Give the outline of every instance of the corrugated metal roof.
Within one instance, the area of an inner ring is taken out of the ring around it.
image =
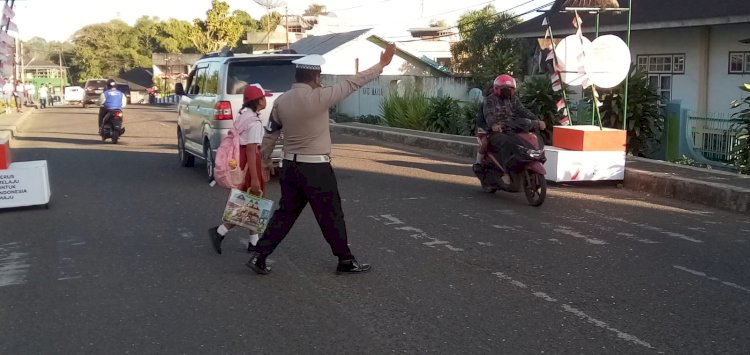
[[[323,55],[349,42],[354,40],[370,31],[372,29],[363,29],[365,30],[360,30],[342,33],[337,33],[320,36],[310,36],[300,40],[291,45],[290,48],[301,54],[314,54]]]
[[[717,24],[740,23],[748,22],[750,15],[750,0],[741,0],[650,0],[634,2],[632,13],[632,26],[633,30],[657,28],[675,28]],[[545,14],[541,14],[510,29],[505,33],[511,37],[543,37],[545,29],[542,25]],[[600,24],[603,29],[616,30],[624,30],[627,25],[627,13],[602,12],[600,16]],[[574,16],[572,13],[561,13],[553,10],[548,18],[554,32],[566,33],[575,31],[571,23]],[[596,18],[594,14],[579,12],[583,22],[583,29],[588,32],[595,30]],[[623,9],[628,7],[631,0],[619,0],[620,5]],[[552,10],[559,9],[564,0],[557,0]]]

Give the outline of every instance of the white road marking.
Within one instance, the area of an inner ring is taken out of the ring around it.
[[[562,245],[562,244],[559,240],[554,238],[551,238],[547,240],[553,243],[553,244]]]
[[[567,304],[562,304],[561,308],[565,311],[573,314],[589,323],[601,328],[605,329],[616,334],[618,338],[622,339],[630,343],[648,348],[653,350],[653,346],[646,342],[632,335],[619,330],[609,325],[605,322],[592,317],[582,311]],[[519,281],[513,279],[509,276],[501,272],[496,272],[492,274],[496,276],[501,280],[507,281],[511,284],[522,289],[530,289],[527,285]],[[531,290],[532,295],[545,301],[552,303],[558,303],[558,300],[543,292]]]
[[[559,226],[559,228],[553,229],[556,232],[561,234],[570,236],[575,238],[582,239],[590,244],[597,245],[604,245],[609,244],[602,240],[588,236],[576,231],[569,227],[563,226]]]
[[[395,230],[400,231],[412,232],[409,237],[419,240],[422,239],[429,240],[423,243],[423,245],[433,248],[436,246],[442,246],[453,252],[463,252],[464,249],[455,247],[450,245],[450,241],[444,241],[430,236],[425,232],[418,228],[406,225],[403,221],[391,215],[382,215],[380,216],[389,222],[384,221],[377,217],[371,215],[370,217],[382,223],[387,226],[392,225],[405,225],[398,227],[394,227]]]
[[[404,222],[403,222],[397,218],[394,217],[390,215],[382,215],[380,216],[390,221],[389,223],[385,223],[385,225],[391,225],[400,224],[404,224]]]
[[[10,243],[8,244],[0,245],[0,287],[23,284],[26,283],[26,275],[30,266],[27,262],[28,254],[16,251],[19,248],[20,244],[16,243]]]
[[[693,238],[680,233],[670,232],[672,231],[667,231],[661,228],[642,223],[634,222],[629,221],[623,218],[615,217],[610,216],[590,210],[585,210],[585,212],[590,214],[595,215],[603,219],[630,225],[634,226],[650,231],[655,232],[672,237],[688,241],[695,243],[703,243],[703,241],[698,239]]]
[[[619,236],[623,236],[627,239],[633,240],[641,243],[648,244],[659,244],[662,242],[655,241],[645,238],[640,238],[635,235],[630,233],[621,232],[616,234]]]
[[[426,200],[429,198],[425,197],[412,197],[408,198],[403,198],[403,200]]]
[[[702,272],[693,270],[688,268],[676,265],[673,265],[673,267],[682,271],[687,272],[694,275],[706,278],[713,281],[719,282],[727,286],[740,290],[750,293],[750,289],[741,286],[734,283],[730,282],[723,281],[715,277],[708,276],[707,274]]]
[[[562,307],[566,312],[570,312],[592,324],[596,326],[610,331],[616,333],[618,337],[626,341],[651,349],[654,348],[649,343],[645,342],[634,336],[623,332],[610,326],[605,322],[594,318],[575,308],[566,304],[563,304]]]
[[[477,244],[483,246],[490,247],[495,246],[490,242],[477,242]]]
[[[493,225],[492,227],[498,229],[506,231],[511,231],[518,232],[519,230],[514,227],[510,226],[497,225]]]

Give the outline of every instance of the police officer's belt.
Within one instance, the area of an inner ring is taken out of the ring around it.
[[[284,153],[284,159],[295,162],[310,163],[329,163],[331,159],[329,155],[306,155],[300,154]]]

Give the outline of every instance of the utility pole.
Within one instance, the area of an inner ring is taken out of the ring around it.
[[[286,47],[288,50],[289,46],[289,38],[288,19],[288,6],[285,6],[285,23],[286,41]]]
[[[62,63],[62,45],[61,45],[58,52],[59,56],[59,68],[60,88],[60,93],[64,93],[64,86],[65,82],[63,72],[64,74]]]

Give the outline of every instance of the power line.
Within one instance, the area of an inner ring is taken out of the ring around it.
[[[515,15],[503,20],[506,21],[510,21],[521,17],[537,11],[554,4],[554,1],[517,15]],[[419,38],[411,40],[396,41],[394,42],[402,43],[422,41],[429,40],[446,37],[454,36],[456,33],[451,33],[449,34],[431,36],[427,38]],[[458,28],[466,25],[485,20],[485,18],[479,18],[472,21],[465,22],[459,25],[446,28],[444,30]],[[495,13],[492,17],[496,17],[504,13],[512,10],[513,8],[506,10]],[[533,2],[533,0],[520,5],[513,7],[515,8]]]

